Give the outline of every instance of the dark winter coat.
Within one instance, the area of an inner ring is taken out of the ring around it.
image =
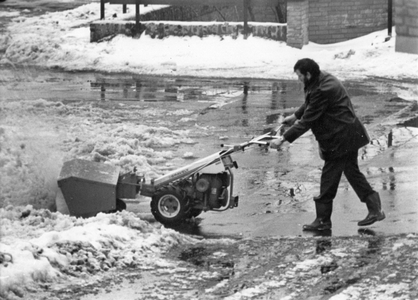
[[[305,103],[294,113],[298,120],[291,128],[284,133],[284,138],[291,143],[310,129],[311,129],[318,142],[321,156],[325,160],[331,160],[339,157],[349,152],[354,151],[369,143],[370,139],[363,125],[356,116],[350,99],[342,83],[334,76],[325,72],[321,72],[317,79],[305,87]]]

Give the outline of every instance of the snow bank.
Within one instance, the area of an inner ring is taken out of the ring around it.
[[[34,210],[31,206],[23,207],[14,207],[0,208],[0,224],[1,232],[0,253],[2,258],[0,264],[0,296],[7,298],[11,296],[24,293],[24,288],[40,282],[61,282],[79,279],[92,280],[101,273],[112,269],[121,268],[152,269],[158,265],[166,263],[159,255],[171,247],[185,242],[194,243],[193,239],[166,228],[154,226],[140,219],[133,213],[125,211],[113,214],[99,214],[95,217],[84,219],[72,217],[58,213],[52,213],[48,210]]]

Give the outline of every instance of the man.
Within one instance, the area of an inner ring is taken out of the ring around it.
[[[286,141],[291,143],[310,129],[318,142],[320,156],[325,161],[322,171],[320,185],[320,195],[314,198],[316,210],[316,218],[313,223],[303,226],[303,230],[312,231],[330,230],[332,226],[331,217],[334,199],[337,192],[342,173],[344,173],[348,181],[362,202],[366,203],[368,210],[368,214],[364,220],[358,222],[358,226],[365,226],[384,219],[385,215],[381,208],[381,203],[379,195],[370,185],[359,169],[357,160],[358,149],[369,143],[369,137],[363,125],[356,116],[350,99],[342,83],[335,77],[325,72],[321,71],[317,63],[311,59],[306,58],[298,61],[294,66],[294,70],[300,81],[304,83],[305,102],[294,114],[285,118],[283,124],[292,125],[283,135],[281,139],[276,140],[271,144],[271,148],[278,148]]]

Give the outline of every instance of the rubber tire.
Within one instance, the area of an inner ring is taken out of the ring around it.
[[[186,219],[188,215],[188,201],[186,197],[184,197],[180,190],[180,189],[170,186],[169,187],[165,187],[156,192],[156,194],[152,198],[151,205],[151,211],[156,220],[162,224],[171,225],[179,223]]]

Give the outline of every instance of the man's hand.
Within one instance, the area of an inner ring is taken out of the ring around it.
[[[280,138],[272,140],[272,142],[270,144],[270,148],[275,149],[280,149],[280,148],[282,145],[286,140],[282,137],[280,137]]]
[[[292,115],[285,118],[282,122],[282,124],[289,125],[289,126],[294,124],[297,120],[297,116],[296,118],[295,114],[292,114]]]

